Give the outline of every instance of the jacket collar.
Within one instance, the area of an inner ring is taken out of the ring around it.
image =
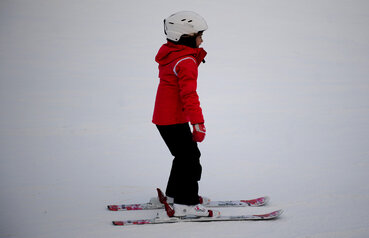
[[[159,50],[155,58],[156,62],[157,62],[161,65],[165,65],[170,63],[177,59],[187,56],[192,56],[195,58],[198,65],[202,62],[207,54],[207,52],[202,48],[193,48],[186,46],[182,45],[178,45],[171,42],[167,42],[166,44],[162,45],[162,46]]]

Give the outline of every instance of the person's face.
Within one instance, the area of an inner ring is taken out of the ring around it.
[[[202,37],[202,33],[201,33],[197,35],[196,40],[196,47],[198,48],[201,44],[203,41]]]

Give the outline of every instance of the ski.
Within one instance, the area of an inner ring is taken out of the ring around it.
[[[260,197],[255,199],[245,200],[241,200],[219,201],[211,201],[206,204],[202,204],[208,207],[248,207],[246,206],[254,207],[263,206],[268,203],[269,199],[269,197],[263,196],[265,197]],[[165,205],[161,204],[154,204],[149,202],[147,203],[131,204],[109,205],[107,207],[109,210],[114,211],[120,211],[141,210],[146,210],[163,209]]]
[[[112,221],[113,225],[118,226],[136,225],[155,224],[173,223],[186,222],[205,222],[228,221],[240,221],[263,220],[270,220],[278,218],[283,212],[283,210],[278,210],[269,213],[256,215],[251,215],[231,216],[209,217],[170,217],[164,212],[159,214],[155,218],[149,219],[134,220],[116,221]]]
[[[207,207],[245,207],[249,206],[252,207],[256,207],[263,206],[269,202],[269,197],[265,196],[254,199],[244,200],[217,201],[211,201],[203,205]],[[112,211],[121,211],[142,210],[147,210],[162,209],[164,208],[164,204],[160,203],[153,203],[147,202],[149,203],[128,204],[112,205],[108,205],[107,208]],[[159,189],[158,188],[158,192],[160,195],[165,197],[161,190]]]

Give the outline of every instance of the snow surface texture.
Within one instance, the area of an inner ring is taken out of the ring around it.
[[[369,237],[369,1],[350,0],[210,1],[170,1],[66,0],[60,1],[38,0],[1,0],[0,5],[0,192],[0,237],[44,238],[57,237],[203,237],[292,237],[337,238]],[[151,119],[158,79],[154,56],[164,41],[162,19],[179,10],[194,10],[206,18],[210,29],[205,32],[203,46],[208,52],[207,63],[200,66],[198,88],[208,131],[205,141],[199,145],[202,152],[203,175],[200,192],[215,200],[249,198],[264,195],[272,196],[270,205],[264,208],[221,209],[224,215],[261,212],[282,208],[286,211],[280,220],[266,222],[234,222],[173,224],[136,227],[113,227],[110,221],[150,217],[155,212],[108,212],[104,206],[111,203],[147,202],[158,186],[164,189],[172,160]]]

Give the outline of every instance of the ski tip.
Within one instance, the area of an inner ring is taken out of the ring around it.
[[[264,197],[255,198],[257,199],[245,200],[241,200],[242,203],[244,203],[249,206],[254,207],[264,206],[265,205],[269,202],[270,198],[267,196],[262,196]]]
[[[280,210],[277,210],[271,213],[272,214],[277,217],[281,215],[284,211],[283,209],[278,209]]]
[[[269,220],[276,219],[282,215],[283,211],[281,208],[280,210],[278,210],[265,214],[257,215],[253,215],[258,218],[255,220]]]
[[[253,206],[263,206],[267,205],[270,201],[270,197],[268,196],[265,196],[255,199],[257,201],[254,205],[253,203]]]
[[[270,202],[270,197],[268,196],[264,196],[264,204],[266,204]]]
[[[277,210],[271,213],[271,219],[276,218],[278,218],[283,214],[284,210],[282,209],[278,210]]]

